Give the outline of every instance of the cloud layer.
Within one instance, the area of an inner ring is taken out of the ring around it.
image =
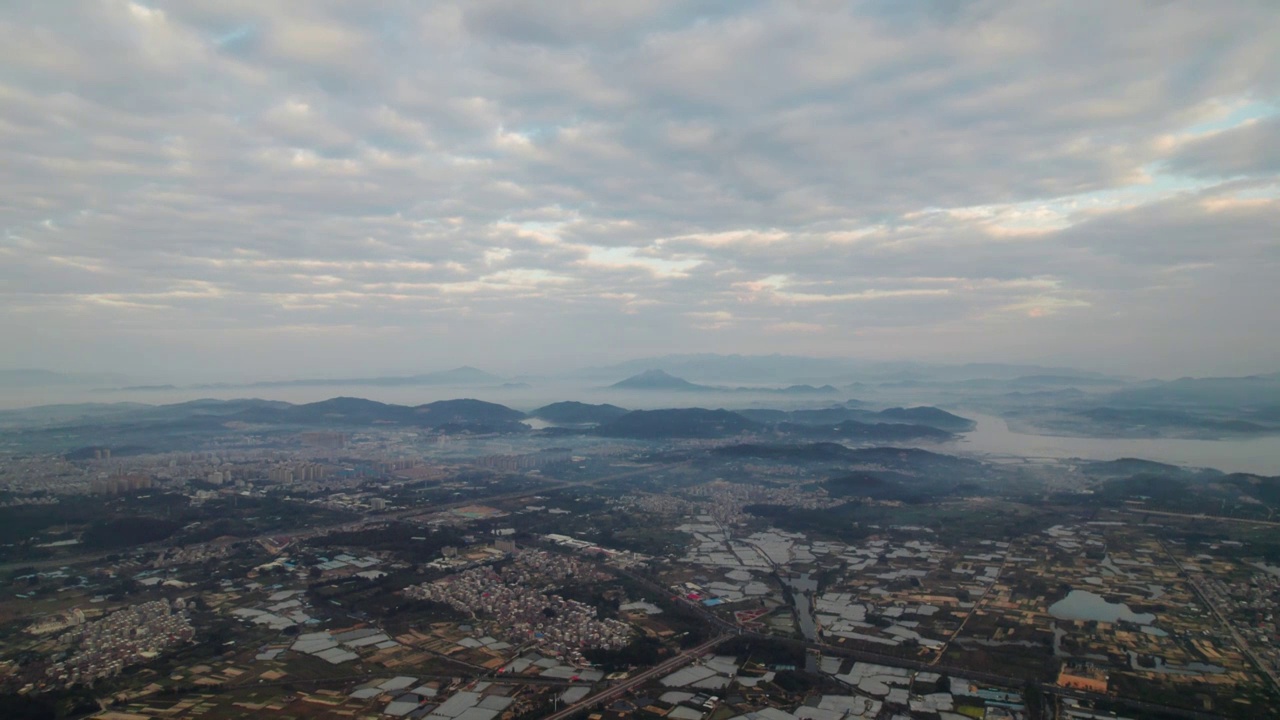
[[[1280,16],[1268,2],[1165,3],[869,2],[435,3],[93,0],[12,5],[0,10],[0,325],[0,365],[163,373],[288,375],[426,369],[467,362],[506,371],[676,351],[773,352],[943,359],[1053,360],[1142,374],[1255,372],[1280,367],[1280,58]]]

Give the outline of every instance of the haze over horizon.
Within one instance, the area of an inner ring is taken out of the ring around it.
[[[699,352],[1059,365],[1139,377],[1242,375],[1280,371],[1280,81],[1280,15],[1268,2],[1170,3],[861,2],[836,6],[752,2],[558,3],[318,3],[89,0],[0,7],[0,368],[32,367],[181,382],[409,374],[469,365],[505,375]]]

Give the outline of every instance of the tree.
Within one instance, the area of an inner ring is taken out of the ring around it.
[[[34,698],[25,695],[9,694],[0,695],[0,717],[9,718],[16,720],[54,720],[57,714],[54,704],[46,698]]]
[[[789,670],[785,670],[777,672],[774,678],[773,683],[788,693],[799,694],[807,691],[813,687],[814,683],[812,678],[801,672]]]

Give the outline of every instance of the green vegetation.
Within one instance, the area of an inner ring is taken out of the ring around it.
[[[904,442],[921,441],[940,442],[953,438],[952,433],[926,425],[895,423],[866,423],[853,420],[846,420],[834,425],[812,425],[796,423],[780,423],[774,427],[775,431],[782,434],[809,439],[829,439],[868,442]]]
[[[466,544],[464,533],[454,528],[444,527],[429,532],[421,527],[399,522],[390,522],[384,525],[363,528],[356,530],[331,533],[308,543],[312,549],[331,548],[340,548],[364,552],[377,551],[392,552],[398,557],[414,562],[423,563],[439,558],[442,548],[449,546],[462,546]]]
[[[797,464],[804,463],[846,461],[854,457],[853,450],[843,445],[832,442],[816,442],[793,444],[756,444],[752,443],[729,445],[713,449],[710,455],[737,458],[747,458],[763,460],[772,460]]]
[[[7,720],[60,720],[82,717],[99,710],[100,706],[89,688],[79,687],[68,690],[49,692],[35,697],[13,693],[0,693],[0,718]]]
[[[633,411],[602,424],[595,431],[601,436],[646,439],[677,438],[715,438],[726,437],[761,429],[760,425],[738,414],[725,410],[710,410],[699,408],[684,408],[667,410]]]
[[[144,517],[125,517],[104,521],[96,521],[82,534],[81,539],[86,548],[99,549],[115,549],[161,541],[171,536],[181,527],[177,522],[160,518]]]
[[[914,479],[899,473],[887,472],[856,472],[851,474],[835,478],[819,483],[833,498],[869,498],[877,500],[893,500],[911,504],[923,503],[931,498],[927,490],[907,487],[907,483]]]
[[[1137,503],[1136,509],[1143,507],[1155,510],[1195,515],[1204,514],[1259,520],[1271,519],[1280,507],[1280,478],[1240,474],[1227,475],[1211,472],[1196,472],[1175,468],[1168,471],[1163,470],[1106,479],[1098,486],[1092,499],[1093,504],[1102,507],[1113,507],[1125,501]]]
[[[1042,530],[1054,515],[1053,511],[1036,509],[1025,505],[992,501],[961,501],[899,506],[861,503],[855,501],[824,510],[805,510],[773,505],[749,505],[744,509],[749,513],[766,518],[781,529],[825,537],[853,544],[875,534],[883,534],[902,527],[925,528],[932,531],[937,538],[944,541],[966,539],[1007,540]]]
[[[794,644],[759,638],[745,637],[734,637],[723,643],[716,651],[722,654],[736,656],[744,661],[757,662],[767,667],[786,666],[801,668],[805,665],[804,651]]]
[[[583,654],[587,659],[607,672],[612,672],[657,664],[670,655],[670,651],[656,639],[646,636],[640,636],[624,647],[618,650],[588,649]]]
[[[163,541],[179,545],[202,543],[220,537],[247,537],[341,522],[352,518],[351,514],[330,510],[317,505],[287,500],[276,496],[219,498],[202,504],[192,504],[187,497],[178,493],[153,491],[148,493],[113,497],[72,496],[55,505],[40,505],[0,508],[0,560],[10,562],[33,561],[71,552],[120,550]],[[37,546],[62,539],[80,539],[80,544],[63,548],[42,548]]]
[[[578,402],[557,402],[538,408],[529,414],[535,417],[552,422],[570,424],[597,424],[617,418],[627,413],[626,409],[610,404],[589,404]]]

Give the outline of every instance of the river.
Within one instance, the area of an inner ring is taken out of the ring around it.
[[[1228,440],[1088,438],[1026,434],[1012,431],[1001,417],[963,411],[958,413],[975,421],[978,426],[950,445],[956,451],[981,455],[1053,459],[1076,458],[1088,460],[1113,460],[1121,458],[1137,458],[1184,466],[1213,468],[1227,472],[1249,473],[1272,476],[1280,474],[1280,435]]]
[[[781,579],[790,589],[798,623],[803,636],[808,642],[821,642],[816,623],[812,614],[813,595],[818,589],[818,582],[807,573],[794,576],[788,572],[780,573]],[[815,674],[819,672],[818,658],[814,653],[805,651],[805,671]]]

